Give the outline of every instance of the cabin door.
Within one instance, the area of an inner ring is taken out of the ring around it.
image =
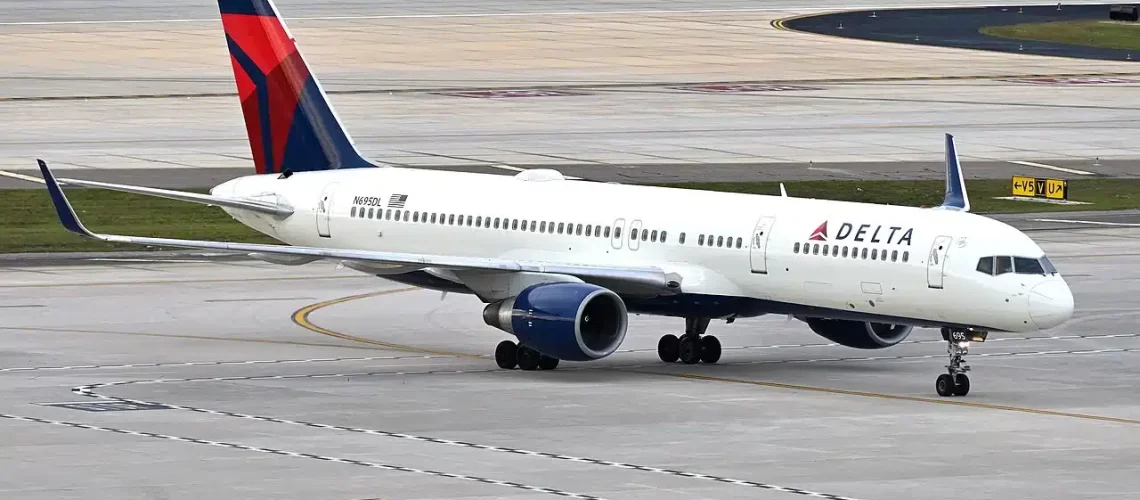
[[[774,226],[775,217],[767,216],[760,218],[754,229],[750,245],[750,253],[751,269],[753,273],[762,274],[767,274],[766,263],[766,248],[773,224]]]
[[[950,236],[938,236],[933,243],[928,256],[927,263],[928,286],[931,288],[941,289],[943,286],[948,252],[953,238]]]
[[[330,223],[332,208],[332,204],[335,192],[339,184],[337,183],[331,183],[326,185],[321,194],[317,204],[316,217],[316,222],[318,234],[321,237],[327,238],[331,237],[330,228]]]

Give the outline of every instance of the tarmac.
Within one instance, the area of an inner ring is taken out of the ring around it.
[[[780,29],[779,20],[820,10],[807,2],[586,2],[564,9],[533,1],[410,4],[395,2],[282,2],[279,7],[343,121],[363,152],[381,163],[414,167],[480,170],[508,174],[530,167],[560,168],[570,175],[617,182],[855,178],[940,179],[944,133],[954,133],[969,176],[993,178],[1023,175],[1059,177],[1136,176],[1140,129],[1132,103],[1140,80],[1135,63],[1032,56],[846,39]],[[76,9],[71,3],[19,6],[0,25],[0,44],[19,49],[0,52],[0,170],[33,175],[38,157],[71,176],[98,180],[135,178],[155,187],[205,187],[252,171],[249,148],[221,30],[213,4],[179,0],[161,8],[132,0],[103,8]],[[1,188],[23,184],[6,178]]]
[[[1073,288],[1077,305],[1074,319],[1060,328],[1028,335],[997,335],[971,349],[973,391],[963,399],[934,396],[934,377],[944,369],[945,348],[936,330],[917,329],[905,343],[883,351],[859,351],[828,344],[797,321],[772,316],[709,327],[727,348],[720,365],[664,365],[655,358],[656,337],[682,328],[676,320],[635,316],[622,351],[599,362],[564,364],[552,372],[501,371],[489,356],[504,334],[482,324],[477,299],[412,289],[327,264],[287,267],[255,263],[125,258],[73,264],[5,267],[0,292],[0,433],[0,496],[6,499],[365,498],[543,498],[549,496],[620,499],[782,498],[927,499],[1129,499],[1140,486],[1134,467],[1140,457],[1140,406],[1134,396],[1139,369],[1136,294],[1140,292],[1140,228],[1108,227],[1033,233]]]
[[[1027,335],[996,335],[970,349],[972,392],[962,399],[936,397],[933,383],[947,359],[938,331],[917,328],[905,343],[882,351],[859,351],[830,344],[793,319],[766,317],[710,326],[726,348],[719,365],[663,365],[654,352],[659,335],[683,330],[678,319],[634,316],[623,350],[608,358],[542,372],[499,371],[490,356],[505,334],[481,323],[481,305],[472,297],[413,289],[326,263],[289,267],[190,252],[7,256],[0,264],[0,499],[473,499],[492,498],[944,500],[1127,499],[1140,489],[1140,404],[1137,400],[1140,307],[1140,211],[1002,215],[1039,242],[1075,291],[1076,317],[1059,328]],[[368,155],[391,164],[512,174],[521,166],[544,166],[600,181],[777,180],[820,178],[942,178],[942,133],[953,132],[970,176],[1134,177],[1137,171],[1134,67],[1117,62],[1052,58],[849,40],[778,30],[773,21],[820,10],[803,0],[589,1],[563,7],[533,0],[448,2],[280,0],[278,5],[355,139]],[[158,186],[201,187],[253,171],[213,2],[20,2],[6,2],[0,37],[0,63],[0,170],[34,175],[34,158],[45,157],[63,176]],[[527,97],[478,98],[456,92],[543,88]],[[0,176],[0,187],[37,186]],[[875,8],[883,3],[855,0],[844,7]],[[1101,75],[1062,82],[1057,75]]]

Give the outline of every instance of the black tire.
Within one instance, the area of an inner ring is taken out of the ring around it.
[[[956,386],[954,390],[954,396],[964,396],[968,394],[970,389],[970,382],[968,376],[964,374],[960,374],[955,377],[956,382]]]
[[[661,337],[658,344],[657,350],[659,357],[663,362],[670,363],[676,362],[678,360],[680,353],[680,340],[676,335],[668,334]]]
[[[701,338],[700,342],[701,348],[701,361],[707,364],[714,364],[718,362],[722,353],[722,347],[717,337],[710,335]]]
[[[517,350],[517,360],[519,368],[526,371],[532,371],[538,369],[541,358],[541,354],[534,350],[528,347],[520,345]]]
[[[936,381],[936,390],[939,396],[946,397],[953,396],[955,388],[952,377],[948,374],[941,374]]]
[[[518,362],[517,353],[518,347],[513,341],[505,340],[498,344],[495,353],[495,359],[498,366],[503,369],[512,370],[516,367]]]
[[[680,339],[679,346],[679,360],[686,364],[695,364],[700,362],[701,356],[701,350],[699,342],[696,342],[688,336]]]
[[[542,355],[539,361],[539,368],[543,370],[551,370],[555,369],[558,365],[560,360],[558,358]]]

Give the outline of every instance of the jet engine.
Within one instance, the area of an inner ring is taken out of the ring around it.
[[[517,296],[488,304],[483,311],[484,323],[517,336],[520,343],[548,356],[568,361],[586,361],[603,358],[613,353],[623,343],[628,323],[628,312],[622,299],[613,291],[591,284],[574,282],[536,284],[526,288]]]
[[[805,320],[813,332],[843,346],[862,349],[880,349],[893,346],[904,340],[910,333],[914,327],[907,325],[898,325],[894,324],[817,318],[809,318]]]

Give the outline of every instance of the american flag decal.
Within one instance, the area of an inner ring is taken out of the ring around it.
[[[393,194],[389,199],[388,204],[388,208],[403,208],[409,196],[405,194]]]

